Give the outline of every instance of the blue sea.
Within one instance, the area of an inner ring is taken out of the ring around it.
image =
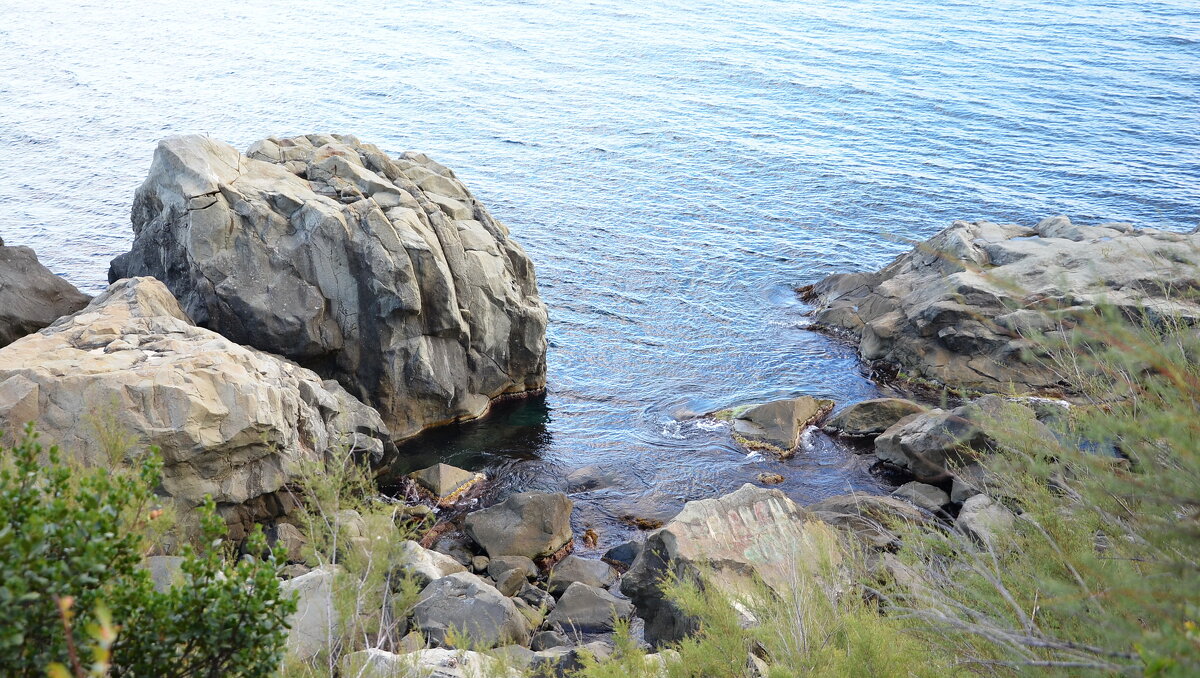
[[[405,447],[415,466],[435,459],[486,470],[497,480],[492,497],[523,488],[567,489],[576,501],[576,527],[596,526],[607,546],[629,535],[619,515],[670,516],[686,501],[730,491],[764,471],[785,475],[781,488],[803,503],[852,489],[884,491],[865,460],[816,433],[792,461],[746,455],[691,415],[734,404],[805,394],[847,403],[877,395],[850,346],[805,330],[805,310],[792,289],[833,272],[873,269],[959,218],[1032,223],[1059,212],[1083,222],[1128,221],[1140,226],[1190,231],[1200,220],[1200,5],[1195,1],[905,1],[405,2],[275,0],[133,3],[26,0],[0,3],[0,238],[34,247],[46,264],[91,294],[103,288],[108,260],[130,248],[130,203],[160,137],[203,132],[242,148],[265,136],[321,132],[350,133],[392,152],[422,150],[455,170],[532,255],[552,318],[547,396],[500,409],[488,420],[429,436]]]

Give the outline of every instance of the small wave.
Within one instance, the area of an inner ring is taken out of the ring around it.
[[[726,422],[714,419],[703,418],[696,420],[693,424],[695,427],[703,431],[713,432],[725,430],[728,426]]]
[[[677,440],[682,440],[686,438],[682,432],[682,422],[676,421],[667,421],[660,429],[659,434]]]

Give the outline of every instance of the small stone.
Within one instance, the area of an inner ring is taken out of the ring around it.
[[[488,565],[488,573],[493,579],[498,580],[503,573],[513,569],[519,569],[524,573],[527,578],[532,579],[538,576],[538,568],[532,560],[523,556],[499,556],[491,559]]]
[[[507,597],[515,596],[527,582],[525,574],[519,569],[511,569],[504,572],[496,581],[496,587],[501,593]]]
[[[988,548],[996,547],[1007,533],[1012,531],[1014,524],[1014,514],[987,495],[980,494],[969,498],[964,502],[956,521],[956,526],[964,533],[980,544]]]
[[[536,633],[531,640],[530,647],[534,652],[545,650],[556,647],[566,646],[570,644],[569,639],[564,635],[555,631],[550,630]]]
[[[618,564],[626,569],[628,569],[641,551],[642,547],[642,542],[636,541],[629,541],[609,549],[604,555],[602,560],[611,564]]]
[[[556,607],[556,601],[547,591],[527,583],[525,583],[517,594],[517,596],[534,607],[542,610],[551,611]]]
[[[411,577],[421,586],[426,586],[431,582],[451,574],[465,571],[465,567],[456,560],[447,555],[421,547],[419,543],[409,540],[400,544],[396,562],[396,567],[401,575]]]
[[[785,479],[781,474],[765,472],[758,474],[757,478],[760,483],[771,485],[783,483]]]
[[[490,560],[487,556],[479,555],[472,558],[472,571],[477,574],[483,573],[487,571],[490,561]]]

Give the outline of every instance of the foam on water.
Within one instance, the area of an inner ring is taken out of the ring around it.
[[[734,489],[763,471],[785,474],[783,490],[802,501],[875,486],[863,463],[816,432],[795,459],[743,458],[719,430],[696,426],[664,427],[663,421],[735,404],[805,394],[848,402],[875,395],[849,346],[799,329],[805,309],[789,291],[834,271],[873,269],[958,217],[1029,222],[1059,212],[1084,222],[1118,220],[1160,228],[1189,229],[1197,223],[1200,176],[1200,17],[1193,0],[1043,2],[711,0],[385,3],[290,0],[133,3],[27,0],[5,6],[0,24],[0,234],[11,244],[31,244],[50,267],[92,293],[103,287],[107,260],[129,248],[129,205],[159,137],[204,131],[243,148],[260,137],[321,131],[351,133],[393,152],[421,149],[454,169],[531,252],[551,315],[548,395],[523,405],[506,407],[486,422],[431,436],[413,447],[414,464],[439,458],[502,477],[498,488],[559,488],[570,470],[597,463],[615,470],[619,484],[576,495],[578,522],[603,526],[605,545],[623,536],[614,515],[669,516],[685,501]]]

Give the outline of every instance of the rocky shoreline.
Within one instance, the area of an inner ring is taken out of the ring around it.
[[[108,289],[92,300],[41,267],[30,249],[0,244],[0,427],[10,431],[34,421],[44,437],[92,467],[122,463],[121,446],[158,447],[164,459],[163,495],[187,511],[211,495],[238,540],[258,523],[267,525],[287,588],[300,598],[287,647],[299,661],[329,653],[338,562],[313,563],[293,514],[299,469],[345,458],[381,468],[395,455],[395,443],[429,428],[480,416],[498,399],[545,387],[547,310],[538,295],[533,266],[520,247],[448,169],[418,153],[393,158],[349,135],[310,135],[257,142],[245,154],[204,136],[171,137],[159,144],[149,175],[134,197],[132,251],[113,260]],[[801,507],[779,491],[748,484],[728,495],[689,502],[676,517],[594,560],[575,555],[571,520],[573,501],[563,493],[523,492],[476,511],[470,501],[486,478],[442,463],[411,475],[414,499],[396,513],[421,523],[420,538],[403,542],[388,568],[423,586],[414,604],[374,645],[344,652],[343,662],[366,675],[389,675],[411,661],[454,677],[487,665],[499,654],[522,669],[545,667],[558,675],[580,665],[580,653],[611,655],[617,624],[634,620],[647,644],[661,648],[694,632],[696,623],[660,589],[668,572],[735,596],[755,582],[782,593],[796,564],[840,559],[828,546],[847,538],[882,567],[900,539],[888,526],[895,523],[942,525],[985,547],[1013,522],[1012,511],[990,493],[984,461],[1013,427],[1050,442],[1055,435],[1044,423],[1066,406],[1017,395],[1066,395],[1061,374],[1032,349],[1034,333],[1068,334],[1077,316],[1105,302],[1132,319],[1200,321],[1200,306],[1179,292],[1200,289],[1200,235],[1134,229],[1125,223],[1085,227],[1056,216],[1031,227],[959,221],[878,272],[838,274],[801,289],[819,329],[851,338],[866,364],[901,381],[954,390],[955,406],[887,397],[844,406],[808,396],[713,413],[745,450],[786,457],[798,453],[804,432],[819,426],[902,481],[890,496],[844,495]],[[370,540],[363,517],[349,510],[334,520],[356,549]],[[152,567],[170,570],[169,556],[156,556]]]

